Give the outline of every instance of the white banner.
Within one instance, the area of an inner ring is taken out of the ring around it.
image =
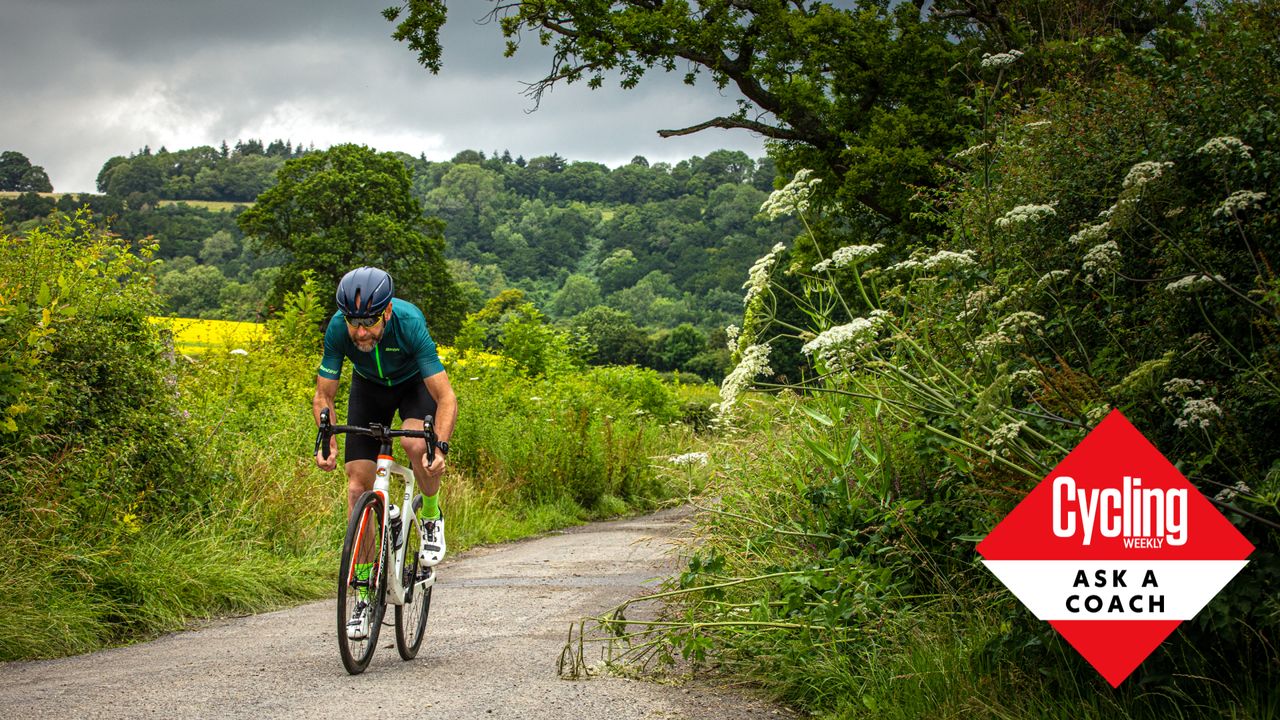
[[[1190,620],[1248,563],[1244,560],[1141,561],[998,560],[984,560],[985,565],[1041,620]]]

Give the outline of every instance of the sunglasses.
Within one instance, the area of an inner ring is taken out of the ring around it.
[[[383,316],[381,314],[370,317],[354,317],[344,316],[347,324],[353,327],[364,328],[369,328],[373,327],[383,320]]]

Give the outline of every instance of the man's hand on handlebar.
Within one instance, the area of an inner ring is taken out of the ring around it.
[[[329,436],[329,451],[327,460],[324,458],[322,451],[317,450],[315,458],[317,466],[322,470],[326,471],[333,471],[337,465],[337,445],[336,436]]]
[[[431,453],[424,452],[421,461],[422,465],[425,469],[428,479],[435,480],[443,475],[446,465],[446,457],[444,453],[437,450],[434,454],[434,459],[431,458]]]

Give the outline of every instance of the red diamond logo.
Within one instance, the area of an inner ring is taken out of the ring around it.
[[[1244,566],[1254,547],[1119,411],[1113,411],[976,547],[986,565],[1040,620],[1047,621],[1116,688],[1183,621],[1193,618]]]

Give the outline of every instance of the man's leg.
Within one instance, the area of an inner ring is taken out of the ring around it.
[[[425,439],[404,437],[401,441],[401,445],[408,457],[419,489],[425,497],[434,497],[438,495],[441,485],[441,477],[429,478],[421,461],[427,448]],[[402,427],[406,430],[422,430],[424,426],[424,420],[411,418],[403,421]]]
[[[350,516],[358,500],[363,493],[372,489],[375,475],[376,465],[373,461],[362,459],[358,459],[345,462],[345,469],[348,481],[348,515]]]

